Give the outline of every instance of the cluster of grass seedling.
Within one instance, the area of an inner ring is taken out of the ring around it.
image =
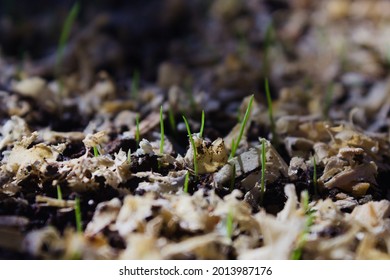
[[[314,215],[315,211],[309,207],[309,196],[308,191],[303,191],[301,196],[302,200],[301,202],[303,210],[305,214],[306,218],[305,226],[303,231],[300,235],[298,239],[296,248],[292,251],[291,259],[296,260],[298,260],[302,258],[303,249],[305,244],[307,240],[307,235],[310,233],[311,227],[314,223],[314,219],[315,219]]]
[[[249,119],[252,105],[253,103],[254,95],[252,95],[249,100],[249,101],[244,117],[243,121],[241,123],[239,134],[237,138],[232,140],[232,145],[231,152],[229,156],[229,159],[231,159],[235,156],[242,137],[247,123]]]

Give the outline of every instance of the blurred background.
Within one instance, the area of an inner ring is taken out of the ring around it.
[[[254,92],[261,92],[256,98],[263,103],[264,79],[269,77],[273,98],[281,97],[287,88],[295,97],[306,91],[320,96],[318,102],[323,101],[327,92],[332,88],[332,100],[334,107],[354,94],[354,98],[363,98],[379,81],[384,82],[382,95],[387,96],[387,81],[390,64],[390,0],[333,0],[321,1],[299,0],[190,0],[102,1],[78,1],[80,9],[72,26],[69,38],[65,43],[63,63],[60,68],[61,75],[77,74],[79,79],[83,81],[81,88],[87,89],[92,85],[99,71],[104,70],[114,79],[119,89],[128,92],[135,74],[139,75],[141,84],[154,84],[164,91],[175,85],[196,92],[203,91],[208,95],[224,102],[237,101]],[[29,76],[39,76],[49,80],[55,78],[55,65],[61,31],[75,1],[66,0],[56,1],[45,0],[33,1],[1,0],[0,5],[0,81],[3,88],[23,70],[23,74]],[[346,117],[345,112],[356,104],[332,113],[332,118],[341,119]],[[310,112],[321,109],[307,105]],[[375,99],[378,104],[384,99]],[[379,108],[369,107],[374,111]]]

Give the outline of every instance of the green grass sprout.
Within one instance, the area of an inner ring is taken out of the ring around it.
[[[296,248],[292,251],[291,259],[295,260],[299,260],[302,258],[303,248],[307,240],[307,236],[310,232],[311,227],[314,223],[315,216],[314,218],[314,216],[315,210],[311,209],[309,205],[309,197],[308,190],[307,192],[306,190],[302,192],[301,199],[301,204],[305,214],[306,218],[305,227],[303,231],[300,235],[298,239]]]
[[[137,114],[136,117],[136,130],[135,139],[138,147],[140,140],[140,135],[139,120],[139,114]]]
[[[163,109],[161,105],[160,108],[160,130],[161,134],[160,147],[160,154],[163,154],[164,150],[164,141],[165,135],[164,128],[163,111]]]
[[[140,79],[140,75],[138,71],[134,71],[131,83],[131,96],[135,99],[137,99],[139,94]]]
[[[317,174],[317,169],[316,165],[317,165],[316,161],[315,156],[312,157],[313,169],[313,179],[314,195],[317,196],[318,196],[318,191]]]
[[[127,153],[127,161],[129,165],[131,162],[131,149],[129,149]]]
[[[260,202],[262,205],[265,192],[265,180],[266,162],[266,153],[265,144],[265,140],[263,137],[262,141],[261,150],[261,183],[260,198]]]
[[[229,238],[232,238],[233,234],[233,212],[230,210],[228,213],[228,214],[226,218],[226,233]]]
[[[188,193],[189,181],[189,172],[187,172],[185,178],[184,183],[184,187],[183,189],[185,193]]]
[[[65,46],[69,38],[70,33],[75,20],[80,10],[80,6],[79,2],[75,2],[70,11],[65,21],[61,32],[57,51],[56,58],[56,69],[55,71],[57,75],[58,76],[60,72],[60,68],[62,65]]]
[[[307,191],[305,191],[307,190],[303,191],[302,196],[302,206],[305,213],[306,214],[309,209],[309,196]]]
[[[94,157],[98,157],[99,155],[99,151],[96,145],[95,147],[94,145],[93,150]]]
[[[199,131],[200,138],[204,137],[203,136],[204,131],[205,119],[205,114],[204,110],[202,110],[201,121],[200,133]]]
[[[242,120],[241,125],[239,135],[237,139],[232,141],[232,147],[229,159],[233,158],[235,155],[241,140],[245,128],[248,120],[250,116],[251,109],[253,102],[254,96],[253,94],[250,98],[246,111],[244,117],[243,122]]]
[[[170,107],[168,111],[168,114],[169,122],[172,132],[175,133],[176,131],[176,123],[174,113],[171,107]]]
[[[265,79],[265,89],[267,102],[268,110],[268,114],[271,127],[272,139],[274,144],[276,144],[278,143],[276,131],[275,123],[273,115],[273,107],[271,95],[269,85],[268,79],[266,77]]]
[[[57,185],[57,199],[59,200],[63,200],[62,192],[61,189],[60,185]]]
[[[79,197],[76,197],[75,202],[75,214],[76,228],[78,233],[82,233],[82,225],[81,212],[80,201]]]
[[[264,63],[264,76],[267,77],[269,76],[270,70],[270,62],[269,55],[270,49],[274,35],[274,27],[272,22],[270,22],[266,30],[264,44],[264,55],[263,59]]]
[[[194,140],[193,139],[189,124],[185,116],[183,116],[183,120],[184,120],[188,135],[191,145],[193,149],[193,157],[194,171],[196,176],[198,176],[198,172],[197,155],[197,151]]]

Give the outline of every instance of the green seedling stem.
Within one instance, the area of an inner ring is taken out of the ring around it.
[[[163,111],[163,109],[161,105],[160,108],[160,130],[161,134],[160,149],[160,154],[163,154],[164,150],[164,141],[165,135],[164,128]]]
[[[96,145],[95,147],[94,145],[93,149],[94,157],[98,157],[99,155],[99,151]]]
[[[82,232],[81,212],[80,201],[79,197],[76,197],[75,202],[75,214],[76,228],[78,233],[82,233]]]
[[[303,191],[302,196],[302,206],[305,213],[306,214],[308,212],[309,208],[309,196],[307,191],[305,191],[307,190]]]
[[[264,49],[264,76],[268,77],[270,72],[270,68],[269,53],[272,42],[274,31],[273,23],[271,21],[267,28],[265,36]]]
[[[187,172],[185,177],[184,184],[184,192],[187,193],[188,193],[189,181],[189,172]]]
[[[61,66],[62,66],[64,52],[66,43],[67,43],[72,27],[80,9],[80,5],[79,2],[75,2],[70,11],[64,23],[61,33],[58,46],[56,58],[56,74],[59,75]]]
[[[205,121],[205,114],[204,110],[202,110],[201,121],[201,125],[199,134],[201,139],[203,136]]]
[[[127,153],[127,160],[128,164],[131,164],[131,149],[129,149]]]
[[[231,238],[232,238],[233,234],[233,214],[231,210],[228,213],[226,220],[226,232],[228,237]]]
[[[310,209],[309,204],[309,196],[307,191],[302,192],[302,200],[301,204],[303,209],[305,213],[306,219],[305,227],[303,231],[299,237],[296,248],[292,251],[291,259],[296,260],[297,260],[301,259],[304,245],[305,245],[307,239],[307,235],[309,234],[311,226],[314,224],[314,210]]]
[[[59,200],[63,200],[62,192],[61,189],[60,185],[57,185],[57,199]]]
[[[232,141],[232,147],[229,159],[233,158],[236,154],[236,152],[240,143],[245,128],[247,123],[250,116],[251,109],[253,102],[254,96],[253,94],[250,98],[246,111],[244,117],[243,121],[241,123],[240,131],[237,140]]]
[[[188,135],[191,145],[193,149],[193,157],[194,171],[196,176],[198,176],[198,172],[197,155],[197,151],[194,140],[193,139],[192,134],[187,120],[184,115],[183,117],[183,121],[184,120]]]
[[[139,114],[137,114],[136,117],[136,131],[135,138],[137,145],[139,145],[140,139],[140,135],[139,120]]]

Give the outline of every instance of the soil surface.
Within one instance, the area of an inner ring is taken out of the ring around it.
[[[390,75],[390,14],[390,2],[383,0],[276,1],[256,0],[205,0],[97,1],[93,2],[42,1],[3,1],[0,5],[0,259],[390,259]]]

